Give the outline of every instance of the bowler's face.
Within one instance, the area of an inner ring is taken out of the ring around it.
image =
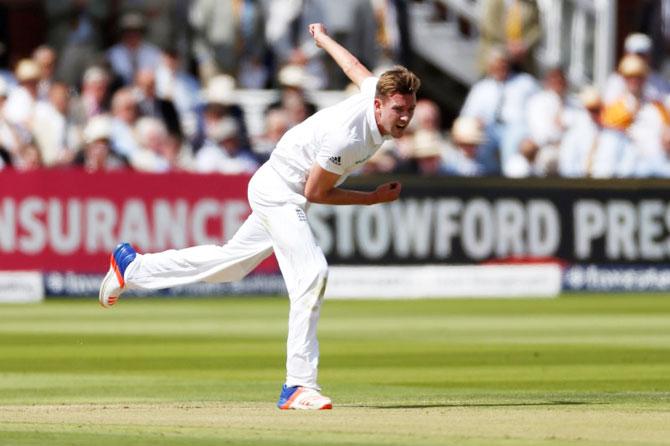
[[[410,94],[404,94],[396,93],[384,98],[375,98],[375,116],[381,135],[390,135],[395,138],[399,138],[403,135],[413,116],[416,105],[416,97],[414,93]]]

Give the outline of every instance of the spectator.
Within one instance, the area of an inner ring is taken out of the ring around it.
[[[420,130],[415,133],[413,143],[413,149],[410,159],[415,166],[415,173],[422,176],[430,176],[443,175],[447,173],[443,160],[443,151],[445,142],[438,133],[424,130]]]
[[[194,160],[191,148],[184,140],[177,135],[173,134],[168,134],[163,154],[164,159],[167,161],[170,171],[176,171],[191,172],[195,171],[195,160]]]
[[[222,73],[233,75],[244,88],[262,88],[267,82],[269,73],[264,62],[265,53],[264,12],[259,2],[250,0],[194,0],[189,11],[189,21],[195,32],[193,49],[199,68],[201,79],[205,82],[217,74]]]
[[[643,98],[648,101],[662,101],[664,97],[670,93],[670,83],[659,73],[653,70],[649,69],[644,87]],[[636,55],[644,60],[648,67],[651,67],[652,43],[651,39],[645,34],[636,33],[628,36],[625,41],[624,46],[625,55]],[[610,75],[605,86],[603,97],[605,105],[608,105],[620,99],[626,90],[626,81],[620,73],[616,72]]]
[[[43,168],[43,165],[40,150],[34,142],[30,142],[25,144],[19,148],[16,158],[13,164],[14,168],[19,171],[31,171]]]
[[[271,152],[284,134],[290,127],[288,117],[281,108],[277,108],[267,111],[265,118],[265,133],[254,140],[253,149],[254,153],[260,158],[264,160],[268,158]]]
[[[535,59],[535,50],[540,41],[542,33],[540,25],[539,10],[536,0],[484,0],[482,7],[482,19],[480,25],[481,41],[480,39],[479,62],[482,73],[486,72],[488,65],[490,53],[494,48],[505,48],[509,56],[509,60],[513,71],[524,71],[534,75],[538,74]]]
[[[142,69],[154,70],[160,61],[160,50],[154,45],[148,42],[144,38],[144,32],[146,28],[145,18],[141,14],[135,13],[127,13],[122,16],[119,23],[120,32],[121,32],[120,42],[111,47],[106,53],[114,73],[121,78],[124,84],[131,84],[137,72]]]
[[[485,133],[483,125],[477,118],[467,117],[459,117],[453,123],[451,135],[454,146],[446,148],[444,159],[444,167],[445,173],[449,175],[466,176],[470,177],[475,176],[481,176],[486,174],[485,166],[478,160],[478,151],[485,141]]]
[[[153,70],[149,69],[141,69],[136,72],[134,87],[137,100],[137,105],[141,116],[154,117],[162,120],[168,131],[178,135],[182,135],[182,131],[178,113],[174,104],[171,100],[157,97],[156,90],[155,76]]]
[[[83,76],[80,96],[72,100],[72,113],[76,122],[82,126],[86,124],[92,117],[107,113],[109,110],[108,104],[110,84],[110,77],[106,70],[98,66],[92,66],[87,68]]]
[[[40,77],[40,71],[38,66],[32,59],[22,59],[18,64],[15,73],[19,86],[11,91],[7,100],[4,111],[6,119],[11,123],[28,131],[32,130],[32,119],[36,102],[38,98],[38,84]]]
[[[135,170],[156,173],[163,173],[168,171],[170,167],[169,163],[164,156],[167,150],[168,139],[168,132],[163,122],[155,117],[142,117],[138,121],[135,127],[135,131],[140,148],[132,154],[129,160],[131,165]]]
[[[618,71],[624,81],[624,89],[617,99],[609,103],[605,103],[602,120],[605,127],[614,129],[624,131],[632,124],[640,108],[646,100],[645,95],[646,80],[649,70],[648,66],[644,59],[636,55],[626,55],[621,60],[619,64]]]
[[[36,106],[34,120],[34,135],[40,150],[43,163],[46,167],[71,163],[76,153],[74,149],[78,147],[80,142],[79,128],[73,123],[69,114],[69,87],[63,83],[56,82],[51,84],[48,101],[40,101]]]
[[[636,158],[635,163],[634,176],[659,176],[660,171],[656,168],[656,164],[667,165],[667,143],[668,129],[670,125],[670,112],[668,109],[669,95],[664,103],[656,101],[644,103],[641,108],[635,120],[629,129],[628,133],[634,145]]]
[[[0,78],[0,155],[2,159],[0,163],[5,166],[9,166],[13,163],[13,158],[24,141],[26,135],[21,130],[11,123],[5,118],[5,111],[7,100],[9,93],[9,88],[6,82]]]
[[[156,88],[156,94],[159,98],[173,102],[179,116],[179,120],[184,133],[190,138],[194,137],[197,131],[197,110],[199,103],[199,84],[197,80],[185,70],[175,47],[166,47],[162,53],[161,62],[157,68],[155,74]]]
[[[486,135],[486,142],[478,152],[478,160],[485,168],[485,175],[500,174],[500,166],[505,164],[510,156],[517,152],[519,143],[526,131],[524,113],[528,99],[538,91],[538,85],[533,77],[525,73],[515,73],[510,71],[509,60],[507,54],[500,50],[493,50],[489,54],[488,76],[474,84],[467,97],[459,115],[477,118],[485,125]]]
[[[139,116],[136,97],[130,87],[125,87],[118,90],[114,95],[112,99],[112,115],[109,138],[111,141],[113,150],[118,154],[130,160],[140,148],[134,133],[134,128]]]
[[[54,79],[57,60],[56,52],[50,47],[46,45],[42,45],[34,50],[32,57],[37,64],[40,70],[40,80],[38,86],[38,99],[48,100],[49,93]]]
[[[382,51],[383,61],[381,64],[399,64],[405,66],[410,65],[410,57],[411,51],[407,0],[372,0],[377,26],[377,33],[376,40]]]
[[[562,139],[559,151],[559,174],[564,177],[589,177],[593,176],[595,156],[599,146],[600,136],[603,131],[601,116],[603,106],[601,96],[596,87],[592,86],[587,86],[580,92],[579,97],[583,110],[576,113],[573,123],[567,130]]]
[[[91,119],[84,131],[84,148],[80,151],[75,159],[75,165],[80,165],[88,172],[96,172],[118,170],[126,168],[127,164],[124,158],[117,156],[111,149],[111,122],[108,116],[100,115]]]
[[[564,73],[561,68],[552,68],[547,71],[544,81],[544,89],[534,95],[528,100],[526,118],[528,133],[519,146],[520,150],[513,155],[508,157],[508,161],[503,167],[504,176],[519,177],[556,175],[558,171],[559,147],[565,131],[573,122],[578,105],[567,94],[567,83]]]
[[[239,129],[236,120],[230,116],[219,120],[214,124],[208,127],[207,140],[196,156],[196,168],[199,173],[207,173],[238,174],[244,173],[251,174],[257,169],[258,164],[248,151],[241,147],[239,136]]]
[[[201,115],[201,121],[199,124],[199,129],[200,133],[194,141],[193,146],[196,151],[203,145],[211,126],[216,126],[220,120],[226,117],[232,117],[237,121],[238,136],[243,147],[250,147],[249,139],[246,129],[243,110],[236,102],[237,98],[237,93],[235,87],[235,81],[233,77],[228,75],[217,75],[209,80],[207,87],[203,93],[205,103]]]
[[[309,88],[313,86],[313,79],[301,65],[287,65],[280,70],[278,77],[281,87],[281,96],[280,101],[270,105],[269,109],[282,109],[287,116],[288,120],[289,128],[294,126],[303,121],[316,112],[316,106],[308,101],[305,96],[305,88]]]

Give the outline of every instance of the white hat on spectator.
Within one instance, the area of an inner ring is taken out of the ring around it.
[[[650,53],[652,46],[652,42],[649,36],[645,34],[639,33],[634,33],[627,36],[624,45],[624,49],[626,53],[642,54],[646,54]]]
[[[237,135],[239,130],[237,122],[234,118],[230,117],[224,117],[216,122],[208,125],[207,128],[207,137],[214,141],[222,141],[233,137]]]
[[[458,144],[462,144],[481,145],[485,140],[485,136],[482,124],[477,118],[462,116],[455,120],[452,127],[452,139]]]
[[[596,87],[591,85],[587,85],[579,93],[579,98],[583,106],[588,110],[594,109],[600,107],[602,104],[602,99],[600,93]]]
[[[233,77],[225,74],[221,74],[213,77],[208,81],[207,86],[204,92],[204,98],[206,103],[211,104],[215,104],[228,105],[233,104],[236,100],[235,81]]]
[[[302,89],[313,89],[316,81],[314,77],[310,75],[302,65],[294,64],[287,64],[278,72],[278,80],[281,86]]]
[[[649,69],[648,65],[644,59],[638,55],[634,54],[626,54],[621,60],[619,64],[618,69],[619,73],[623,76],[646,76]]]
[[[410,156],[413,158],[428,158],[442,155],[442,141],[438,132],[421,129],[416,132],[414,136],[414,146]]]
[[[109,117],[100,115],[91,118],[84,130],[84,140],[85,144],[90,144],[96,141],[105,139],[109,140],[112,132],[112,124]]]
[[[97,82],[108,81],[109,77],[106,70],[99,66],[91,66],[85,70],[83,77],[83,83],[87,84]]]
[[[30,59],[23,59],[19,61],[19,62],[15,71],[15,76],[19,82],[35,81],[39,80],[40,76],[40,69],[37,63]]]

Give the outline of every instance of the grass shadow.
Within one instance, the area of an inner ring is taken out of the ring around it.
[[[521,407],[544,406],[560,406],[583,405],[606,404],[601,402],[575,401],[546,401],[544,402],[514,402],[506,403],[502,402],[498,403],[437,403],[415,404],[378,405],[337,405],[340,407],[356,407],[380,409],[415,409],[438,408],[455,408],[478,407]]]

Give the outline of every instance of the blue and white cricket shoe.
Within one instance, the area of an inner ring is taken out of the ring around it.
[[[128,266],[135,258],[137,254],[134,248],[129,243],[121,243],[115,248],[110,257],[110,267],[101,284],[99,294],[99,301],[102,307],[108,308],[114,305],[123,291],[125,286],[124,274]]]
[[[295,409],[296,410],[321,410],[332,409],[332,403],[331,399],[321,394],[318,390],[300,386],[288,387],[284,385],[277,405],[280,409],[285,410]]]

